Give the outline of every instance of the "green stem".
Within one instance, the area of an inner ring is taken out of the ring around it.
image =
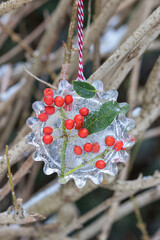
[[[108,152],[108,148],[105,150],[100,154],[96,157],[92,159],[88,162],[86,163],[88,164],[82,164],[78,166],[67,172],[64,176],[68,176],[70,174],[83,167],[86,166],[86,165],[91,163],[95,161],[96,160],[97,160],[102,157]]]
[[[61,153],[61,172],[60,177],[62,177],[63,179],[64,176],[66,164],[65,163],[65,154],[68,141],[67,132],[66,133],[65,123],[65,119],[64,121],[65,117],[65,113],[63,108],[62,107],[60,111],[62,118],[62,131],[63,139],[64,139],[62,148]]]
[[[19,209],[19,206],[17,202],[16,196],[14,190],[12,178],[11,168],[10,167],[10,163],[8,151],[8,146],[6,146],[6,156],[7,160],[8,174],[9,183],[11,190],[13,201],[14,205],[16,209]]]

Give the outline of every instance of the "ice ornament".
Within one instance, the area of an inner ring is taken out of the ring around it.
[[[33,109],[36,113],[36,117],[32,117],[27,120],[28,127],[32,128],[32,132],[28,138],[28,143],[35,146],[36,150],[33,155],[33,159],[36,161],[44,161],[44,173],[49,175],[55,172],[58,174],[60,183],[65,183],[69,181],[69,179],[74,179],[76,186],[82,188],[86,183],[87,179],[91,179],[96,184],[101,184],[103,180],[103,173],[105,173],[113,176],[117,174],[118,171],[117,162],[127,162],[129,156],[125,149],[134,145],[134,138],[130,136],[128,132],[135,126],[134,120],[127,118],[126,117],[124,112],[119,112],[109,126],[107,126],[104,130],[90,134],[86,138],[79,137],[78,133],[79,129],[75,129],[76,124],[73,129],[69,130],[65,128],[65,123],[66,119],[74,119],[75,115],[79,114],[79,110],[84,107],[88,109],[91,117],[104,103],[115,103],[119,93],[115,90],[110,90],[106,92],[103,89],[103,83],[97,79],[92,85],[96,90],[95,97],[86,99],[81,97],[74,91],[73,86],[68,81],[62,80],[59,84],[59,88],[54,93],[54,98],[57,96],[65,97],[67,95],[71,95],[73,98],[73,102],[69,105],[64,104],[63,107],[57,107],[53,105],[55,108],[55,112],[50,114],[43,122],[39,121],[39,114],[44,113],[46,105],[44,102],[40,101],[33,102]],[[43,141],[45,127],[49,127],[53,129],[53,133],[50,133],[51,139],[51,143],[47,144]],[[106,146],[106,137],[111,136],[116,140],[113,146]],[[93,147],[92,151],[86,152],[83,147],[87,143],[91,143]],[[79,155],[75,154],[74,147],[79,146],[81,151]],[[119,142],[123,143],[121,147],[117,149],[115,145]],[[129,104],[124,103],[120,103],[119,107],[124,107]],[[85,126],[86,117],[84,117],[84,124]],[[96,124],[98,125],[98,120]],[[90,126],[91,129],[92,124]]]

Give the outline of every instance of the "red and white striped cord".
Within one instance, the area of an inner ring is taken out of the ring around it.
[[[83,71],[83,56],[82,52],[83,48],[83,22],[84,18],[83,7],[83,0],[78,0],[78,42],[79,58],[79,64],[78,75],[78,79],[79,81],[83,81],[84,80]]]

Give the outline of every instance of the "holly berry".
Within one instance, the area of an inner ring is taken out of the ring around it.
[[[49,134],[47,134],[43,136],[43,142],[46,144],[51,144],[53,140],[53,137]]]
[[[105,142],[107,146],[113,146],[115,142],[115,138],[112,136],[108,136],[105,138]]]
[[[83,123],[83,116],[81,114],[77,114],[76,116],[75,114],[74,121],[75,123],[79,125]]]
[[[70,95],[66,95],[64,99],[64,100],[66,104],[67,105],[71,104],[73,101],[73,97]]]
[[[53,130],[51,127],[46,127],[43,129],[43,133],[46,134],[52,134]]]
[[[72,104],[66,105],[66,102],[63,107],[65,111],[71,111],[72,109]]]
[[[93,147],[92,152],[94,153],[98,153],[100,150],[100,146],[98,142],[94,142],[96,143],[93,143]]]
[[[89,152],[91,152],[93,148],[92,144],[91,143],[88,143],[84,144],[84,145],[83,149],[84,147],[84,151]]]
[[[76,124],[75,129],[78,130],[83,127],[83,123],[79,124]]]
[[[57,96],[54,101],[56,106],[58,107],[62,107],[64,104],[64,100],[61,96]]]
[[[102,160],[98,160],[95,165],[98,169],[104,169],[106,167],[106,163]]]
[[[39,121],[42,122],[43,122],[47,121],[48,117],[49,116],[45,113],[43,112],[39,114],[38,117]]]
[[[55,110],[55,107],[53,106],[46,106],[44,110],[46,114],[50,115],[54,114]]]
[[[48,95],[48,97],[47,95],[44,99],[45,104],[48,105],[52,105],[54,101],[53,97]]]
[[[89,110],[88,109],[84,107],[85,108],[81,108],[79,111],[79,113],[83,116],[87,116],[89,112]]]
[[[117,151],[120,151],[121,150],[123,146],[123,142],[120,140],[116,142],[113,148],[114,149]]]
[[[74,121],[71,119],[69,119],[65,121],[65,125],[66,129],[70,130],[73,129],[74,125]]]
[[[81,155],[82,153],[82,148],[79,146],[75,146],[73,150],[76,155]]]
[[[89,132],[86,128],[81,128],[78,133],[79,137],[84,138],[86,138],[88,136]]]
[[[132,136],[130,140],[132,141],[135,141],[135,138],[133,137]]]
[[[46,88],[43,93],[44,93],[45,98],[47,96],[52,96],[53,98],[54,95],[53,90],[50,88]]]

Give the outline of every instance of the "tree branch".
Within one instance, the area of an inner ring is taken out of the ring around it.
[[[0,16],[2,16],[4,14],[14,10],[23,6],[28,3],[34,1],[32,0],[9,0],[6,2],[2,2],[0,5]]]

